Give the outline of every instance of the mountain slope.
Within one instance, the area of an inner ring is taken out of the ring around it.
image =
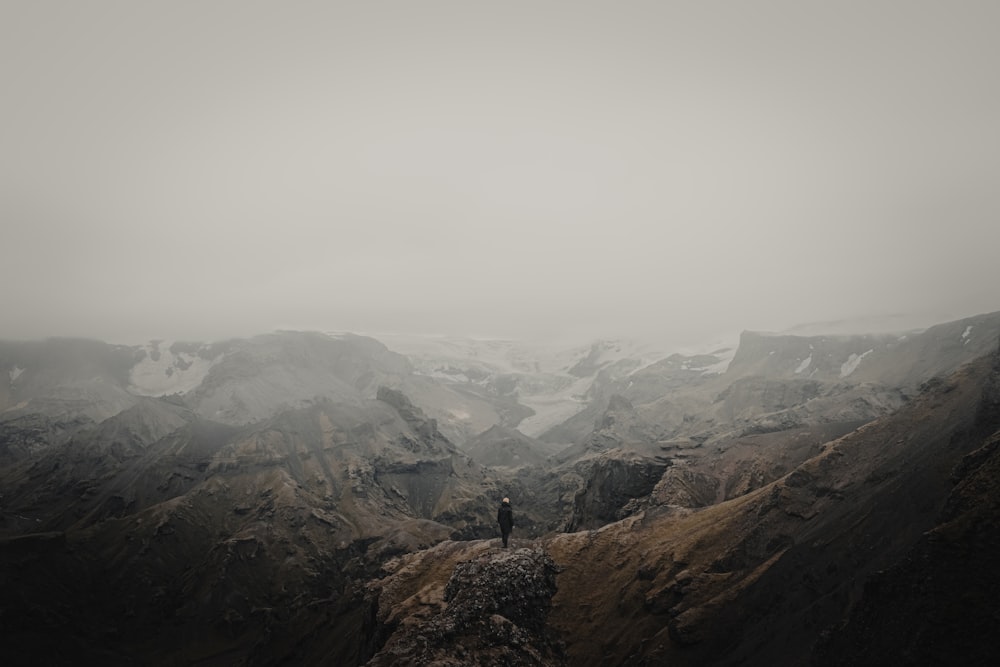
[[[50,664],[73,664],[85,659],[111,664],[183,664],[204,660],[276,662],[293,659],[306,646],[340,664],[350,664],[359,647],[343,638],[331,641],[320,628],[326,623],[360,622],[357,599],[369,571],[391,555],[426,547],[448,537],[473,537],[493,533],[481,524],[497,493],[495,480],[441,436],[434,423],[401,394],[384,388],[377,399],[351,405],[322,401],[243,429],[205,422],[184,407],[154,398],[105,422],[41,460],[38,474],[27,474],[4,501],[19,514],[39,518],[38,532],[25,534],[25,526],[5,526],[13,535],[0,540],[0,613],[12,620],[3,630],[8,660],[32,659]],[[39,647],[50,636],[65,636],[64,643]]]
[[[548,448],[516,430],[496,425],[467,442],[462,448],[466,453],[480,463],[493,467],[508,467],[512,468],[527,465],[543,465],[546,460],[545,453]]]
[[[935,522],[951,489],[950,470],[983,441],[976,417],[992,367],[988,359],[957,372],[947,383],[912,402],[897,414],[872,423],[840,439],[778,481],[742,497],[689,514],[652,511],[593,533],[558,536],[548,547],[557,563],[565,568],[554,603],[552,621],[567,637],[573,664],[601,664],[595,655],[614,662],[638,661],[639,657],[671,664],[804,664],[821,633],[844,616],[866,577],[897,562]],[[616,572],[605,587],[588,586],[597,572]],[[575,609],[591,609],[581,620]]]
[[[6,417],[19,414],[40,413],[64,421],[82,417],[98,422],[133,405],[136,398],[127,390],[129,370],[137,359],[134,348],[104,344],[96,341],[57,338],[39,342],[18,342],[0,341],[0,415]]]

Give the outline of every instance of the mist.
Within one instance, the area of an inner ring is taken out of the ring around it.
[[[778,330],[818,321],[858,320],[916,326],[998,309],[1000,225],[1000,87],[994,69],[1000,58],[996,3],[850,2],[819,6],[793,2],[719,3],[310,3],[180,2],[147,4],[99,2],[6,3],[0,23],[0,74],[5,82],[0,142],[3,260],[0,264],[0,339],[82,336],[127,343],[157,338],[216,340],[286,328],[499,337],[659,336],[681,344],[745,329]]]

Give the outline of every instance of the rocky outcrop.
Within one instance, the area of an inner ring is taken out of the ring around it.
[[[684,464],[675,464],[667,469],[652,491],[650,500],[652,504],[691,508],[705,507],[718,501],[720,482],[718,478],[690,467]]]
[[[670,464],[668,460],[647,458],[620,450],[614,450],[602,455],[592,463],[586,485],[576,496],[572,515],[567,524],[567,531],[577,531],[596,527],[622,518],[634,512],[639,508],[628,505],[650,494]]]
[[[992,370],[984,385],[983,391],[977,415],[976,428],[979,432],[989,433],[1000,426],[1000,340],[997,347],[991,356]]]
[[[453,666],[478,665],[486,666],[499,665],[542,667],[564,664],[559,647],[546,624],[552,597],[556,591],[557,568],[551,558],[541,548],[495,549],[480,543],[466,544],[446,543],[429,551],[398,563],[396,572],[370,586],[374,619],[368,630],[374,636],[384,638],[384,643],[366,664],[370,667],[387,667],[400,664]],[[437,574],[428,578],[413,576],[432,564]],[[451,575],[443,575],[442,569],[451,567]]]
[[[428,441],[445,440],[438,430],[436,420],[427,418],[423,411],[415,406],[406,395],[399,391],[381,385],[377,391],[376,398],[395,409],[404,420],[423,438]]]
[[[77,432],[93,425],[93,421],[83,415],[66,419],[52,418],[40,413],[11,414],[0,420],[0,466],[6,466],[21,461],[37,457],[50,448],[57,447],[65,443]]]
[[[759,415],[786,410],[793,406],[800,405],[820,395],[823,386],[815,380],[782,380],[753,376],[738,380],[725,389],[716,400],[721,403],[719,410],[720,416],[729,421],[748,420]]]

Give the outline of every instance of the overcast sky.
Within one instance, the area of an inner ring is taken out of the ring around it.
[[[938,322],[1000,308],[1000,2],[950,1],[525,2],[423,1],[376,2],[139,1],[0,2],[0,206],[0,339],[80,335],[127,343],[151,339],[216,339],[286,328],[495,336],[659,335],[680,342],[745,329],[779,330],[803,322],[892,315]]]

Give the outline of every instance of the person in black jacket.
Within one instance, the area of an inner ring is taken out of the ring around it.
[[[504,549],[508,546],[508,541],[513,525],[513,516],[509,498],[505,497],[502,502],[497,514],[497,520],[500,527]]]

